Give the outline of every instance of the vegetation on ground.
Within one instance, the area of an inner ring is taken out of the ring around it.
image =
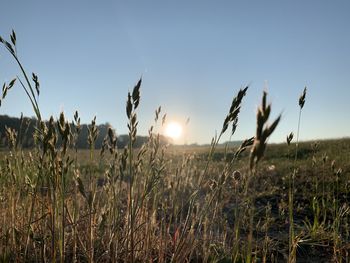
[[[256,117],[256,134],[235,147],[229,144],[225,147],[220,146],[220,139],[224,133],[235,133],[242,101],[248,91],[248,87],[239,90],[233,100],[220,132],[207,148],[181,148],[162,143],[156,128],[163,125],[166,120],[159,107],[155,113],[155,123],[149,130],[147,140],[140,148],[135,147],[138,124],[137,112],[140,101],[141,78],[127,95],[126,112],[128,119],[128,143],[123,149],[117,149],[118,139],[113,130],[109,127],[100,149],[95,149],[99,131],[94,118],[87,128],[87,150],[78,150],[77,141],[82,130],[78,111],[74,115],[71,123],[62,112],[58,120],[43,121],[37,100],[40,90],[39,78],[34,72],[30,78],[18,58],[16,48],[16,34],[12,32],[9,42],[0,37],[0,41],[18,65],[21,75],[3,85],[2,104],[8,91],[18,84],[28,97],[36,117],[33,136],[34,147],[28,150],[23,148],[20,139],[26,131],[21,124],[19,129],[6,128],[8,151],[1,152],[0,175],[0,261],[6,262],[249,262],[349,262],[350,241],[349,232],[349,192],[350,166],[349,157],[350,139],[300,143],[298,138],[303,129],[302,112],[306,98],[306,88],[299,98],[299,122],[295,128],[297,135],[289,134],[284,144],[267,146],[267,141],[278,125],[280,117],[270,120],[271,106],[264,91]]]

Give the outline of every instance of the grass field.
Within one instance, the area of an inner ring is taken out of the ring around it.
[[[133,148],[137,134],[137,112],[140,99],[141,79],[127,97],[126,113],[128,118],[129,144],[125,149],[116,149],[117,138],[111,128],[101,150],[94,147],[98,132],[94,119],[91,123],[87,140],[91,150],[80,150],[75,148],[75,143],[80,131],[80,118],[76,111],[72,126],[62,112],[58,120],[43,121],[37,99],[39,95],[39,78],[34,74],[30,80],[17,57],[15,32],[11,36],[11,43],[0,38],[5,47],[16,60],[25,81],[18,78],[4,85],[2,100],[17,80],[26,92],[37,118],[36,131],[34,135],[36,148],[23,150],[19,142],[21,132],[8,128],[6,132],[8,149],[0,152],[0,261],[7,262],[229,262],[349,262],[350,240],[349,190],[350,174],[350,139],[344,139],[314,142],[298,142],[299,133],[302,128],[301,115],[306,96],[306,88],[299,99],[299,122],[296,136],[289,135],[285,144],[267,145],[268,139],[278,125],[280,117],[270,121],[271,105],[267,103],[267,95],[264,91],[257,115],[257,126],[255,136],[242,142],[241,146],[232,148],[220,145],[220,138],[225,133],[235,131],[241,104],[248,87],[240,90],[234,98],[221,130],[208,147],[171,146],[160,143],[160,137],[150,128],[148,142],[138,149]],[[157,109],[154,123],[161,125],[161,111]]]
[[[204,260],[225,262],[232,261],[245,261],[249,234],[249,218],[253,216],[252,262],[259,262],[263,260],[279,262],[288,260],[289,223],[288,218],[288,175],[293,172],[294,158],[288,151],[287,145],[280,144],[269,146],[249,191],[253,197],[254,215],[250,214],[242,188],[246,176],[249,172],[249,151],[237,159],[231,170],[224,170],[237,149],[217,148],[207,171],[206,183],[198,190],[197,183],[206,164],[210,147],[169,147],[163,155],[155,158],[156,166],[140,167],[141,172],[137,176],[135,199],[137,210],[135,214],[135,260],[170,261],[179,248],[177,261],[189,260],[200,261]],[[64,197],[65,261],[75,260],[84,262],[89,260],[89,239],[91,234],[94,261],[114,261],[130,260],[126,241],[128,237],[127,218],[129,202],[127,194],[130,181],[127,173],[121,178],[120,167],[111,167],[115,161],[108,153],[101,157],[99,150],[93,150],[93,160],[89,161],[90,151],[82,150],[76,154],[71,150],[68,155],[74,161],[66,172]],[[349,151],[350,139],[319,141],[317,149],[314,142],[300,143],[300,156],[297,162],[298,172],[295,177],[294,218],[297,252],[297,262],[330,262],[336,259],[348,260],[349,240],[349,217],[348,213],[350,169]],[[0,248],[3,261],[27,260],[32,261],[49,260],[61,251],[59,244],[62,212],[60,208],[59,167],[58,174],[46,174],[52,186],[36,185],[38,168],[35,151],[12,151],[1,151],[1,231]],[[227,174],[224,182],[220,185],[223,170]],[[90,211],[88,198],[92,192],[93,198]],[[153,158],[151,152],[145,154],[145,159]],[[342,173],[337,175],[338,166],[342,168]],[[81,190],[79,178],[86,189]],[[155,170],[164,165],[162,172]],[[235,178],[239,172],[243,177]],[[334,160],[336,169],[331,168]],[[133,152],[138,155],[140,148]],[[56,235],[56,243],[51,239]],[[196,198],[192,195],[198,191]]]

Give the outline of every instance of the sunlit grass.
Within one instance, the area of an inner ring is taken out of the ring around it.
[[[13,262],[204,262],[294,262],[301,258],[308,258],[308,262],[330,261],[349,262],[349,219],[350,139],[320,142],[316,148],[314,143],[289,140],[288,144],[267,145],[268,138],[278,126],[280,118],[268,121],[272,106],[266,102],[268,94],[264,93],[257,114],[257,125],[255,137],[250,136],[237,147],[222,145],[220,139],[223,134],[229,132],[234,135],[238,122],[238,115],[248,88],[240,89],[233,99],[219,134],[214,136],[210,145],[205,147],[167,145],[161,143],[159,134],[150,127],[147,142],[139,148],[135,147],[138,125],[138,107],[142,98],[140,94],[142,79],[138,81],[127,96],[126,113],[128,120],[128,145],[122,149],[116,148],[118,138],[110,127],[101,149],[94,149],[98,132],[95,118],[91,121],[87,138],[89,150],[80,150],[75,146],[81,130],[79,112],[74,113],[73,123],[62,113],[57,121],[53,117],[47,122],[42,121],[37,99],[39,95],[39,79],[35,74],[29,78],[17,56],[16,45],[16,36],[13,31],[10,43],[1,38],[2,43],[18,64],[22,77],[18,76],[3,88],[2,101],[18,81],[25,92],[37,117],[34,149],[23,149],[18,139],[20,131],[7,128],[6,133],[8,150],[0,150],[0,261]],[[164,116],[159,107],[156,111],[154,127],[164,125]],[[179,127],[169,128],[169,135],[175,139],[180,134]]]

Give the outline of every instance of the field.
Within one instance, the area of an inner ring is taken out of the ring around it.
[[[298,142],[299,133],[302,128],[302,111],[306,98],[306,88],[299,98],[299,122],[296,135],[290,134],[284,144],[268,145],[268,139],[278,125],[280,117],[270,121],[271,106],[264,91],[257,115],[256,135],[236,147],[222,145],[220,139],[224,133],[235,131],[242,101],[248,88],[241,89],[233,99],[220,133],[212,139],[211,145],[207,147],[173,146],[161,143],[159,135],[150,128],[148,141],[140,148],[135,148],[138,122],[137,115],[140,98],[141,78],[127,97],[126,112],[128,119],[129,141],[127,147],[120,149],[116,147],[118,139],[110,128],[101,149],[95,149],[95,143],[98,133],[95,120],[92,120],[87,138],[90,150],[77,149],[76,142],[80,132],[80,119],[77,111],[71,124],[62,112],[58,120],[43,121],[37,99],[40,87],[38,77],[33,73],[31,81],[17,57],[15,32],[11,36],[11,43],[0,38],[5,47],[15,59],[26,81],[22,82],[17,78],[4,86],[2,100],[17,80],[26,92],[37,118],[36,130],[34,134],[35,148],[23,149],[20,145],[24,130],[6,129],[7,149],[0,152],[0,261],[6,262],[228,262],[350,262],[350,238],[349,192],[350,174],[350,139],[344,139],[314,142]],[[155,125],[163,122],[160,108],[156,110]]]
[[[136,165],[134,187],[135,212],[134,231],[135,261],[171,261],[218,261],[222,262],[245,261],[250,237],[252,246],[252,262],[271,261],[279,262],[288,260],[289,225],[288,220],[288,177],[293,171],[294,161],[293,154],[288,155],[287,145],[270,145],[254,179],[250,185],[249,192],[254,208],[248,206],[243,187],[245,178],[249,173],[249,153],[243,154],[229,170],[225,168],[237,149],[218,148],[207,169],[205,184],[198,190],[198,181],[206,165],[210,148],[197,147],[170,147],[162,153],[163,149],[149,148],[144,155],[141,168],[137,156],[143,150],[139,149],[134,151]],[[82,150],[76,154],[72,150],[67,154],[74,162],[70,165],[66,164],[67,157],[53,169],[47,164],[46,178],[51,186],[37,185],[39,160],[35,159],[35,151],[21,151],[1,152],[1,249],[2,261],[33,261],[48,260],[58,256],[61,250],[60,243],[64,234],[65,260],[88,261],[91,255],[95,261],[129,261],[128,245],[128,211],[130,204],[128,194],[129,175],[126,171],[124,177],[118,160],[123,158],[123,153],[116,159],[108,153],[101,156],[99,150],[92,151],[93,161],[89,161],[90,151]],[[330,262],[337,259],[348,260],[349,240],[349,217],[348,212],[350,168],[349,161],[350,139],[301,143],[297,162],[298,172],[295,176],[294,194],[294,221],[297,262]],[[60,180],[66,165],[70,166],[65,170],[64,213],[62,207]],[[337,168],[342,166],[342,174],[337,174]],[[60,232],[64,223],[64,233]],[[252,226],[252,236],[248,235]],[[335,159],[335,168],[331,168]],[[89,247],[94,247],[93,253]]]

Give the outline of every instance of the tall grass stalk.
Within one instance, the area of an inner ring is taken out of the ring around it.
[[[255,179],[258,164],[261,159],[264,155],[268,139],[272,133],[273,133],[281,119],[281,114],[269,125],[267,122],[269,118],[271,111],[271,104],[267,104],[267,94],[264,90],[262,98],[261,106],[258,108],[256,118],[257,118],[256,131],[256,135],[254,138],[254,142],[251,150],[250,157],[249,175],[246,179],[245,186],[245,191],[244,193],[247,204],[248,213],[249,217],[249,225],[246,256],[246,262],[248,263],[252,262],[252,258],[253,238],[253,228],[255,212],[255,202],[254,204],[255,197],[253,191],[247,191],[251,188],[250,181]]]
[[[32,107],[37,118],[36,127],[36,131],[38,134],[38,136],[42,136],[43,132],[41,122],[41,113],[37,99],[39,95],[40,88],[40,84],[38,78],[36,74],[32,73],[32,78],[33,84],[29,79],[28,75],[19,59],[17,52],[17,46],[16,48],[17,38],[15,33],[13,29],[10,37],[11,43],[7,41],[0,36],[0,42],[15,60],[20,69],[21,72],[25,79],[25,85],[22,81],[19,76],[14,79],[6,86],[4,84],[3,91],[4,93],[2,99],[4,99],[8,89],[9,91],[13,86],[17,79],[22,87],[31,103]],[[36,178],[37,182],[34,185],[33,189],[32,200],[30,203],[30,209],[27,227],[26,236],[26,242],[24,254],[25,258],[27,258],[30,239],[30,231],[35,209],[35,205],[37,194],[37,189],[39,185],[39,180],[43,181],[42,175],[43,173],[43,166],[44,156],[40,160],[39,170]],[[42,147],[44,148],[47,146],[43,144]],[[42,217],[44,214],[42,211]],[[43,209],[43,202],[42,207]],[[42,253],[43,255],[43,248]]]
[[[301,118],[302,108],[304,107],[306,94],[306,86],[301,96],[299,98],[299,108],[298,121],[297,130],[296,143],[295,150],[294,167],[291,180],[292,181],[289,193],[289,252],[288,263],[292,263],[296,262],[296,249],[292,247],[295,246],[295,241],[294,220],[294,201],[295,181],[295,177],[297,174],[297,160],[298,156],[299,138],[300,132]]]
[[[132,94],[128,93],[128,98],[126,106],[126,111],[129,122],[128,126],[129,132],[128,154],[129,182],[129,197],[128,204],[129,202],[128,212],[128,216],[129,220],[128,224],[129,228],[129,240],[130,262],[134,263],[135,259],[135,239],[134,241],[135,233],[135,214],[136,208],[134,203],[135,201],[133,196],[135,175],[134,173],[133,160],[133,145],[136,140],[137,130],[137,116],[135,110],[138,108],[140,99],[140,90],[142,79],[140,79],[134,88]]]
[[[88,140],[89,148],[90,152],[89,153],[90,160],[89,161],[89,191],[87,201],[89,209],[89,243],[88,247],[89,257],[89,261],[90,263],[94,262],[94,224],[95,218],[94,214],[95,214],[93,210],[95,197],[95,188],[93,176],[94,172],[93,171],[94,151],[95,147],[95,143],[98,135],[98,131],[96,125],[96,117],[94,117],[89,128]]]
[[[238,116],[241,108],[241,103],[244,96],[245,96],[248,89],[248,86],[243,89],[240,89],[238,93],[233,99],[229,112],[226,117],[223,123],[223,126],[218,137],[216,135],[212,138],[211,145],[209,153],[205,167],[201,176],[200,177],[198,185],[202,187],[203,180],[206,176],[209,166],[209,165],[212,160],[213,155],[220,140],[222,136],[226,131],[228,129],[229,125],[232,125],[232,132],[230,136],[232,136],[234,133],[236,129],[238,120]]]

